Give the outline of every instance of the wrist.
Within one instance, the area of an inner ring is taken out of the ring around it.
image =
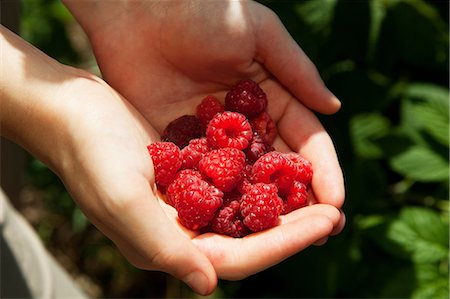
[[[84,81],[95,82],[95,80],[89,79],[95,77],[86,72],[63,65],[39,51],[5,28],[0,27],[0,41],[3,61],[1,65],[0,73],[8,75],[0,79],[1,117],[1,135],[20,145],[57,172],[57,167],[65,158],[66,146],[70,137],[68,124],[71,120],[73,112],[68,104],[71,97],[76,96],[78,91],[71,87]]]

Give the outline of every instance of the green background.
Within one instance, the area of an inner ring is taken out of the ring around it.
[[[325,246],[310,248],[265,271],[238,282],[220,282],[218,290],[210,297],[243,298],[419,298],[447,299],[449,295],[449,93],[448,89],[449,75],[449,9],[447,1],[401,0],[377,0],[357,1],[314,0],[310,1],[260,1],[276,12],[294,38],[317,66],[327,86],[336,94],[343,104],[341,111],[334,116],[319,116],[335,143],[345,176],[347,195],[344,207],[347,219],[346,229],[338,236],[332,237]],[[28,176],[27,190],[32,193],[34,202],[45,210],[33,223],[47,246],[93,297],[197,297],[185,285],[162,273],[141,271],[130,266],[117,251],[114,246],[91,225],[75,205],[58,179],[40,162],[30,157],[27,170]],[[64,63],[81,66],[98,74],[94,60],[82,42],[74,42],[73,36],[84,37],[74,26],[73,18],[59,1],[29,0],[21,4],[21,35],[46,53]]]

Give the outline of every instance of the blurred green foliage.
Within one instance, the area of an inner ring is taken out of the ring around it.
[[[317,66],[326,84],[343,103],[342,111],[332,116],[319,116],[335,143],[345,175],[347,196],[343,209],[347,217],[347,226],[342,234],[331,238],[325,246],[310,248],[267,270],[239,282],[220,282],[216,297],[341,298],[449,298],[449,92],[448,88],[449,76],[449,5],[447,1],[403,0],[376,0],[358,1],[312,0],[308,1],[260,1],[276,12],[294,38]],[[64,188],[45,166],[34,160],[30,168],[30,176],[34,185],[45,191],[49,209],[64,216],[79,240],[81,259],[93,261],[93,256],[105,257],[95,261],[104,273],[110,270],[110,275],[100,280],[106,288],[121,280],[123,287],[138,286],[140,272],[132,269],[114,251],[107,240],[98,241],[95,246],[89,243],[89,231],[93,229],[64,190]],[[58,1],[23,1],[22,35],[61,62],[77,64],[76,52],[70,47],[64,26],[72,19]],[[170,294],[170,290],[164,293],[147,281],[130,293],[105,291],[104,296],[126,295],[136,297],[145,295],[153,297]],[[54,228],[43,225],[42,232],[49,239]],[[82,270],[94,275],[99,274],[88,267],[81,266]],[[155,283],[162,283],[161,277],[152,277]]]

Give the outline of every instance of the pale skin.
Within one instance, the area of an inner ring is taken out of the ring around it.
[[[324,243],[329,236],[340,233],[346,219],[340,209],[345,199],[342,174],[331,139],[310,109],[327,114],[336,112],[341,104],[323,84],[313,64],[293,41],[279,21],[267,8],[253,2],[203,1],[201,7],[197,1],[63,1],[88,34],[106,83],[92,74],[58,63],[2,27],[2,68],[1,93],[1,116],[2,134],[20,144],[46,163],[59,175],[74,199],[93,224],[114,242],[129,262],[141,269],[164,271],[187,283],[193,290],[203,295],[211,293],[216,287],[218,278],[233,280],[241,279],[270,267],[311,245]],[[262,85],[269,98],[269,114],[276,120],[280,134],[275,146],[281,150],[294,150],[306,156],[314,165],[313,191],[316,203],[281,217],[279,225],[271,229],[239,239],[213,234],[201,234],[184,229],[177,220],[176,211],[164,202],[155,188],[152,163],[145,146],[158,140],[159,134],[169,121],[183,114],[191,114],[204,95],[213,94],[222,99],[228,87],[239,79],[250,77]]]

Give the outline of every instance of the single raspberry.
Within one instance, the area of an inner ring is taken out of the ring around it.
[[[252,137],[252,130],[250,125],[245,116],[239,113],[226,111],[215,115],[211,121],[210,121],[206,131],[206,137],[210,145],[215,148],[219,148],[232,147],[241,150],[247,147]]]
[[[211,95],[207,95],[197,107],[196,114],[199,120],[201,121],[202,125],[206,127],[209,122],[217,113],[221,113],[224,112],[224,107],[216,97]]]
[[[253,132],[258,134],[258,135],[262,137],[263,142],[267,144],[268,145],[272,145],[278,133],[277,127],[275,123],[268,113],[264,111],[264,112],[260,113],[257,117],[250,119],[249,121],[252,127]]]
[[[192,115],[184,115],[169,123],[165,129],[161,137],[163,141],[169,141],[175,143],[178,147],[183,148],[188,144],[190,140],[201,137],[202,133],[202,127],[200,121],[196,116]]]
[[[240,81],[230,89],[225,98],[225,110],[238,112],[244,115],[249,118],[254,117],[266,109],[267,105],[267,99],[266,95],[259,85],[253,81],[249,79],[245,79]]]
[[[250,229],[255,232],[264,230],[274,226],[278,223],[278,218],[282,211],[283,205],[283,200],[277,195],[278,188],[273,184],[258,183],[251,186],[242,197],[240,208],[241,208],[241,213],[244,218],[244,224]]]
[[[166,199],[168,204],[172,206],[175,206],[175,202],[177,202],[179,198],[179,192],[175,191],[183,188],[185,183],[184,178],[187,176],[194,176],[198,178],[203,180],[204,178],[202,174],[197,170],[191,169],[184,169],[179,171],[178,171],[172,183],[167,187],[166,194]]]
[[[251,164],[252,164],[258,159],[265,154],[275,149],[272,146],[267,144],[264,140],[258,133],[254,132],[253,137],[249,145],[245,150],[244,148],[244,153],[246,154],[247,162]]]
[[[152,159],[155,172],[155,180],[158,185],[166,186],[172,182],[177,172],[180,167],[182,162],[181,157],[181,151],[174,143],[170,142],[157,142],[151,144],[147,146],[148,151]]]
[[[298,173],[296,177],[296,181],[297,180],[304,183],[304,184],[309,185],[312,179],[313,175],[312,165],[311,162],[306,159],[301,155],[297,153],[293,152],[289,153],[286,153],[285,156],[296,164],[298,169]]]
[[[220,149],[213,150],[205,155],[199,163],[199,169],[206,177],[210,178],[215,186],[225,192],[233,190],[242,178],[242,172],[245,166],[245,156],[243,152],[234,148],[222,148]]]
[[[211,150],[209,146],[208,142],[206,138],[202,137],[203,138],[198,138],[190,140],[188,145],[181,150],[182,162],[181,168],[184,169],[189,169],[189,168],[193,169],[197,168],[199,161],[204,157],[202,156]]]
[[[197,230],[208,225],[213,218],[217,210],[221,207],[223,194],[221,191],[195,175],[185,174],[176,179],[167,189],[167,196],[177,211],[181,223],[186,227],[193,230]]]
[[[292,183],[297,175],[297,168],[294,162],[289,159],[283,154],[279,152],[273,151],[264,155],[257,160],[254,164],[252,170],[252,181],[255,183],[263,182],[261,183],[273,183],[280,189],[289,188]]]
[[[238,200],[233,200],[223,205],[218,211],[212,221],[211,225],[211,229],[213,232],[238,238],[248,235],[251,231],[244,225],[243,220],[240,209],[240,204]]]
[[[286,195],[286,198],[283,203],[284,203],[283,208],[282,214],[286,214],[294,210],[298,209],[307,205],[308,191],[308,190],[307,186],[303,183],[299,181],[294,181],[292,185],[289,189]]]

